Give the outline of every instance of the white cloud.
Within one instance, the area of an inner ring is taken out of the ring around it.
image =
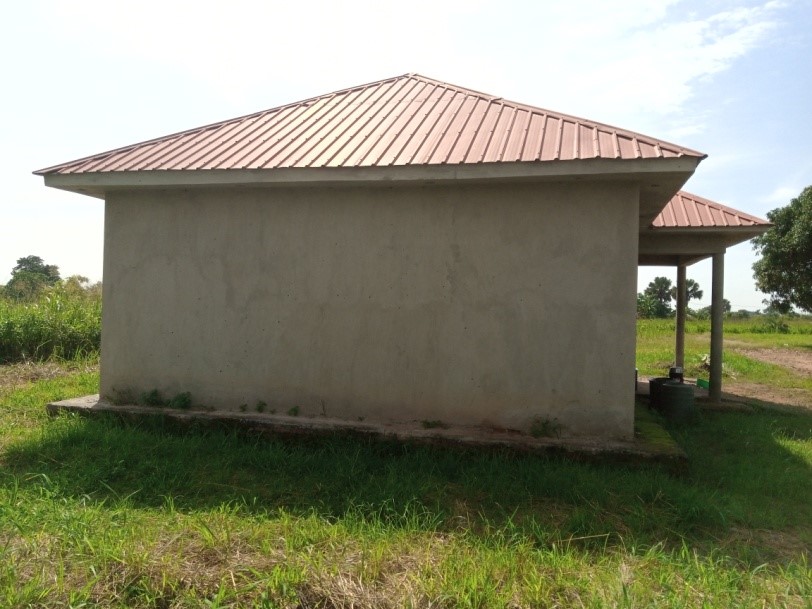
[[[799,195],[804,188],[800,186],[778,186],[771,192],[762,198],[760,202],[767,204],[771,204],[777,207],[788,205],[791,200]]]
[[[78,45],[88,40],[103,53],[148,60],[156,66],[171,66],[208,84],[214,94],[239,106],[260,93],[269,96],[281,89],[308,95],[409,71],[426,71],[428,75],[504,95],[515,91],[523,101],[588,116],[598,107],[605,120],[620,122],[635,116],[650,116],[649,123],[664,115],[678,114],[703,80],[719,72],[760,43],[775,26],[781,2],[737,2],[729,10],[708,11],[699,0],[625,0],[621,3],[598,0],[570,0],[566,2],[490,2],[415,0],[409,3],[362,0],[339,2],[168,2],[164,1],[114,2],[98,0],[56,4],[54,18]],[[270,104],[287,102],[295,99],[269,99]],[[696,129],[690,124],[678,129]]]
[[[693,2],[670,2],[666,12],[660,6],[651,11],[651,2],[630,3],[632,9],[617,15],[605,11],[598,13],[587,24],[579,23],[579,28],[584,27],[590,38],[571,37],[567,41],[554,34],[545,45],[542,55],[555,58],[551,67],[554,81],[565,86],[550,91],[561,108],[576,108],[583,114],[598,105],[609,123],[622,124],[662,125],[664,115],[679,117],[680,125],[675,126],[676,132],[692,132],[701,127],[704,116],[687,117],[681,114],[697,87],[706,86],[712,76],[730,67],[733,62],[767,40],[767,34],[776,27],[778,4],[770,2],[702,15],[693,13],[683,16],[682,8]],[[585,50],[571,53],[570,48],[582,44]],[[554,55],[550,42],[561,50],[559,56]]]

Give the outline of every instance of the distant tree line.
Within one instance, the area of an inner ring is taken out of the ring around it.
[[[637,294],[637,318],[672,318],[675,314],[675,308],[671,305],[677,301],[677,289],[668,278],[660,276],[651,281],[644,291]],[[686,286],[687,300],[686,304],[688,316],[697,319],[708,319],[711,314],[711,307],[709,306],[694,310],[688,306],[692,299],[697,300],[702,298],[704,293],[697,282],[692,279],[686,279]],[[729,314],[731,310],[731,304],[727,299],[723,299],[724,312]]]
[[[100,297],[101,291],[101,282],[91,284],[87,277],[80,275],[72,275],[62,280],[58,266],[45,263],[40,256],[30,255],[18,259],[16,265],[12,268],[10,280],[4,285],[0,285],[0,298],[16,302],[32,302],[37,300],[50,289],[60,288],[70,296],[77,296]]]
[[[676,288],[668,278],[660,276],[651,281],[644,291],[637,294],[637,317],[644,319],[665,319],[674,317],[676,312],[672,304],[676,302]],[[723,313],[730,318],[744,319],[759,315],[774,316],[779,316],[787,313],[786,308],[773,300],[763,300],[766,307],[762,310],[751,311],[744,309],[733,311],[729,300],[723,298]],[[711,318],[711,306],[691,310],[689,305],[691,299],[701,299],[703,295],[698,283],[691,279],[686,279],[687,294],[686,311],[688,318],[702,320]]]

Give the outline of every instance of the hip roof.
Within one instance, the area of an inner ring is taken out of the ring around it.
[[[701,161],[703,153],[633,132],[589,120],[510,101],[415,74],[407,74],[335,92],[64,163],[34,172],[40,175],[63,175],[105,172],[180,171],[239,169],[375,167],[528,163],[597,159],[622,160],[691,157]]]

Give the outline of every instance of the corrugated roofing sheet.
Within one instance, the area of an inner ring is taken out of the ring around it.
[[[770,222],[684,191],[679,191],[668,203],[652,224],[652,228],[708,228],[769,226]]]
[[[587,159],[648,159],[686,156],[704,158],[705,154],[646,136],[599,123],[509,101],[414,74],[409,74],[327,94],[273,109],[156,139],[40,170],[37,175],[127,171],[296,168],[319,167],[362,167],[556,161]]]

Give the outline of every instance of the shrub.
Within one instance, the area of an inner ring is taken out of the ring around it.
[[[39,298],[32,302],[22,303],[0,298],[0,363],[30,360],[44,360],[52,357],[74,359],[98,354],[100,348],[101,328],[101,298],[99,292],[72,291],[60,283],[45,290]]]

